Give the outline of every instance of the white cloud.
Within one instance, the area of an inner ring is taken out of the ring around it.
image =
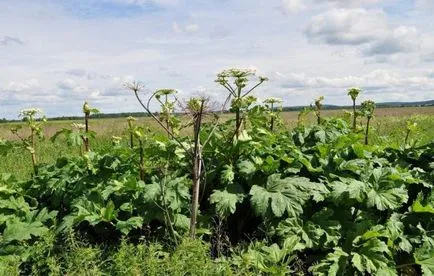
[[[188,24],[183,26],[176,22],[173,22],[172,25],[173,32],[174,31],[178,33],[193,33],[199,30],[199,25],[195,24]]]
[[[349,7],[358,7],[375,4],[380,2],[380,0],[315,0],[316,3],[330,3],[338,6]],[[388,0],[383,0],[383,2],[386,1]]]
[[[369,56],[374,55],[383,55],[399,53],[405,53],[417,51],[421,47],[420,36],[416,28],[401,26],[394,29],[384,37],[382,37],[374,41],[363,50],[364,54]]]
[[[364,55],[368,56],[383,55],[387,55],[399,53],[407,53],[417,51],[421,46],[420,34],[415,27],[402,26],[394,27],[390,26],[387,21],[384,12],[380,10],[354,9],[334,9],[314,17],[304,31],[311,43],[322,43],[332,45],[348,45],[355,46],[362,45],[361,50]]]
[[[104,2],[110,2],[127,5],[134,5],[141,6],[146,5],[152,3],[158,4],[159,5],[163,5],[167,6],[174,5],[178,4],[180,2],[177,0],[101,0]]]
[[[40,87],[40,84],[38,80],[36,79],[31,79],[20,82],[12,81],[11,81],[6,85],[0,89],[6,92],[16,93],[19,92],[30,91],[28,90],[36,89]]]
[[[0,46],[0,59],[5,66],[0,66],[0,117],[7,116],[28,105],[42,107],[48,116],[79,114],[82,101],[88,99],[104,112],[124,112],[141,110],[133,96],[121,86],[122,80],[135,78],[144,82],[148,92],[160,87],[173,87],[184,91],[183,98],[192,95],[201,87],[200,91],[219,100],[224,92],[214,81],[216,73],[222,68],[255,66],[262,69],[260,75],[270,76],[270,81],[259,89],[260,97],[277,96],[285,100],[284,104],[309,104],[313,98],[325,93],[333,104],[346,103],[347,98],[344,91],[348,86],[359,85],[380,99],[383,95],[373,93],[380,90],[392,100],[405,98],[420,100],[432,97],[432,78],[427,75],[434,59],[434,35],[430,13],[420,10],[416,16],[412,13],[401,15],[400,10],[412,11],[413,6],[402,1],[394,7],[393,0],[369,1],[278,1],[279,11],[267,1],[179,1],[163,0],[159,1],[105,0],[117,2],[116,8],[123,9],[110,16],[100,11],[114,7],[95,0],[86,0],[86,4],[79,5],[82,9],[94,5],[92,12],[100,12],[90,19],[65,8],[62,1],[24,0],[22,5],[16,5],[15,0],[2,0],[0,4],[0,35],[19,39],[25,43],[21,45]],[[281,79],[273,71],[286,72]],[[281,16],[286,3],[288,16]],[[133,16],[125,16],[129,11],[134,10]],[[37,85],[28,81],[33,79],[37,80]],[[235,18],[229,11],[238,12]],[[302,12],[299,16],[291,12]]]
[[[363,9],[334,9],[316,16],[312,19],[305,30],[307,36],[311,42],[333,44],[356,45],[363,44],[378,39],[387,34],[388,28],[383,11],[378,10],[370,11]]]
[[[430,0],[415,0],[415,7],[420,10],[427,11],[425,10],[433,11],[434,9],[434,1]]]
[[[289,13],[293,13],[298,12],[306,8],[307,7],[303,4],[303,0],[282,0],[282,5],[284,9],[285,12]]]
[[[284,88],[309,88],[322,89],[339,88],[343,90],[352,86],[365,88],[369,91],[381,90],[387,92],[398,88],[399,90],[412,89],[419,91],[432,91],[434,88],[434,79],[431,78],[429,74],[421,76],[405,76],[393,71],[385,70],[375,70],[363,75],[338,77],[316,76],[309,76],[304,73],[295,73],[283,74],[275,71],[274,79]]]

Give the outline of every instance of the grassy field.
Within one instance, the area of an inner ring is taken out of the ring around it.
[[[376,115],[372,122],[372,135],[371,142],[376,144],[381,143],[386,143],[392,146],[398,146],[402,144],[405,136],[406,126],[406,121],[411,120],[418,123],[419,129],[417,134],[413,135],[412,139],[417,139],[418,144],[425,144],[434,141],[434,107],[406,107],[404,108],[380,108],[375,111]],[[78,148],[73,148],[68,146],[60,140],[53,143],[48,139],[60,129],[70,127],[71,123],[79,121],[48,121],[44,127],[45,140],[38,144],[38,162],[43,163],[53,163],[58,157],[63,156],[67,157],[78,154]],[[116,118],[114,119],[97,119],[91,120],[90,127],[97,135],[95,139],[91,142],[92,149],[96,151],[104,151],[110,148],[112,143],[112,136],[120,136],[124,135],[127,125],[126,118]],[[31,170],[31,159],[29,154],[25,149],[17,147],[6,157],[0,155],[0,173],[6,172],[15,174],[19,179],[24,179],[30,176]],[[299,112],[283,112],[281,117],[286,128],[290,129],[296,126]],[[11,140],[18,140],[10,131],[10,128],[18,125],[21,123],[5,123],[0,125],[0,138]],[[153,131],[159,132],[161,131],[157,124],[150,118],[138,118],[137,124],[148,127]],[[326,110],[322,112],[324,117],[336,117],[343,116],[344,110]],[[314,123],[315,119],[313,114],[309,114],[307,118],[307,123]],[[229,118],[230,114],[226,114],[222,120]],[[192,130],[186,129],[183,131],[187,134]]]

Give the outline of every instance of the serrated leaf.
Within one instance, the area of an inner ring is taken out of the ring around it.
[[[425,236],[425,241],[421,247],[415,250],[414,255],[415,263],[421,266],[424,275],[429,276],[430,276],[434,275],[434,239],[426,237]]]
[[[336,247],[333,252],[330,253],[323,259],[317,264],[310,267],[309,270],[313,275],[324,276],[335,276],[346,275],[347,265],[347,261],[349,254],[343,251],[341,247]]]
[[[354,250],[351,254],[351,261],[353,265],[359,272],[364,273],[374,274],[382,269],[387,269],[392,261],[389,257],[391,254],[386,244],[382,241],[376,238],[372,238],[366,241],[362,239],[362,243],[353,244]]]
[[[275,217],[280,217],[287,211],[290,216],[295,217],[302,213],[303,209],[302,207],[305,201],[309,198],[309,194],[302,190],[298,189],[299,183],[310,183],[309,179],[297,177],[281,179],[279,174],[276,174],[269,176],[265,188],[257,185],[252,186],[250,191],[251,199],[251,203],[255,212],[259,215],[265,217],[268,213],[272,213]]]
[[[344,202],[348,200],[348,199],[357,201],[358,202],[363,202],[366,196],[366,186],[363,182],[353,179],[340,177],[339,180],[328,184],[331,190],[331,198],[336,202]]]
[[[329,209],[324,209],[315,214],[310,220],[304,221],[300,219],[292,218],[288,218],[280,222],[274,232],[279,236],[285,239],[297,237],[299,241],[297,248],[301,249],[308,248],[316,248],[321,249],[332,248],[338,245],[341,235],[340,231],[341,227],[340,223],[336,220],[330,219],[334,212]]]
[[[120,231],[122,234],[127,235],[132,229],[139,228],[143,225],[143,218],[139,217],[132,217],[125,221],[118,221],[116,224],[116,229]]]
[[[48,228],[44,226],[41,222],[37,221],[28,223],[26,222],[19,221],[17,219],[8,221],[5,229],[3,233],[2,240],[3,243],[7,243],[13,241],[25,241],[31,239],[33,235],[36,237],[44,235],[48,232]]]
[[[240,173],[243,177],[247,178],[251,176],[255,173],[256,169],[255,164],[252,162],[248,160],[243,160],[239,162],[238,161],[237,167]]]
[[[243,198],[243,194],[239,194],[231,193],[226,190],[221,191],[219,190],[214,190],[210,197],[210,202],[211,204],[215,204],[217,214],[221,217],[226,217],[230,215],[231,214],[235,213],[236,209],[236,204],[242,202]]]
[[[232,165],[225,165],[224,168],[221,173],[221,179],[222,183],[226,184],[227,185],[233,183],[233,182],[235,175]]]

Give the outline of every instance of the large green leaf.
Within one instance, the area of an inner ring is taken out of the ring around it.
[[[277,217],[281,217],[286,211],[290,217],[296,217],[303,212],[303,206],[306,200],[310,198],[314,194],[313,191],[318,191],[319,187],[324,188],[323,184],[310,182],[309,179],[301,177],[290,177],[281,179],[280,174],[275,174],[268,177],[265,187],[255,185],[250,189],[251,200],[251,204],[256,214],[260,215],[264,217],[270,214],[272,214]]]
[[[298,237],[299,243],[296,249],[313,248],[323,249],[332,248],[338,245],[341,235],[340,231],[341,227],[340,223],[336,220],[332,220],[333,211],[329,209],[324,209],[312,216],[311,220],[303,221],[303,220],[292,217],[280,222],[274,232],[285,240],[289,238]]]
[[[432,238],[425,237],[425,241],[421,247],[415,250],[414,255],[415,262],[421,266],[424,275],[429,276],[433,276],[434,274],[434,239]]]
[[[40,221],[30,222],[24,222],[17,220],[19,219],[9,220],[1,238],[0,243],[7,243],[13,241],[24,241],[28,240],[32,238],[32,236],[38,237],[43,235],[48,232],[48,228],[43,225]]]
[[[210,197],[210,202],[211,204],[215,204],[217,214],[222,217],[226,217],[231,214],[233,214],[236,210],[236,204],[242,202],[243,198],[243,194],[241,194],[231,193],[226,190],[221,191],[219,190],[214,190]]]
[[[407,202],[408,198],[408,193],[403,184],[395,179],[389,179],[390,171],[382,168],[375,168],[371,173],[368,178],[369,183],[369,187],[367,195],[367,207],[375,207],[379,210],[385,210],[389,209],[392,210],[397,209]]]
[[[309,268],[313,275],[324,276],[335,276],[346,275],[347,265],[349,254],[343,251],[341,247],[336,247],[333,252],[330,253],[323,259],[318,263],[314,265]]]
[[[391,258],[391,253],[386,243],[376,238],[372,238],[365,240],[362,238],[357,238],[353,243],[353,250],[351,253],[351,261],[353,265],[359,272],[364,273],[368,273],[372,275],[378,273],[378,271],[383,270],[383,272],[390,270],[391,265],[393,264],[393,260]]]
[[[118,221],[116,224],[116,229],[117,229],[122,233],[125,235],[127,235],[132,229],[139,228],[142,226],[143,222],[143,218],[139,217],[132,217],[125,221]]]
[[[334,203],[346,203],[350,204],[355,201],[358,202],[363,202],[366,196],[366,188],[367,190],[366,184],[362,182],[355,179],[349,178],[339,177],[339,180],[334,181],[328,184],[328,185],[331,190],[330,196]]]
[[[235,175],[232,165],[225,165],[224,168],[221,173],[221,179],[222,183],[226,184],[227,185],[233,183],[233,182]]]
[[[434,214],[434,192],[430,192],[432,193],[425,199],[423,199],[423,195],[421,194],[418,195],[417,199],[413,202],[412,207],[412,211],[416,213],[429,213]]]

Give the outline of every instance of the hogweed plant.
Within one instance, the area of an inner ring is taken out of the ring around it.
[[[128,128],[127,130],[129,135],[130,141],[130,147],[133,148],[134,148],[134,135],[135,127],[136,129],[135,122],[138,120],[130,115],[129,117],[127,117]]]
[[[86,133],[86,126],[85,124],[77,123],[72,123],[70,128],[63,128],[55,133],[50,139],[54,143],[61,134],[66,140],[66,142],[68,146],[78,147],[80,156],[83,155],[83,145],[86,145],[86,141],[88,141],[90,137],[91,138],[95,138],[95,132],[91,131],[88,129]]]
[[[409,145],[409,141],[410,135],[416,133],[418,131],[419,127],[417,123],[417,122],[410,120],[409,119],[406,123],[406,133],[404,143],[404,147],[408,146]]]
[[[176,134],[180,133],[179,132],[180,120],[175,116],[174,116],[176,104],[179,102],[176,96],[178,92],[174,89],[158,89],[153,95],[160,104],[161,110],[159,115],[161,121],[165,122],[167,129]]]
[[[366,120],[365,139],[365,145],[368,145],[369,133],[370,122],[374,115],[374,111],[376,106],[374,101],[369,100],[365,100],[367,101],[362,102],[360,110],[361,114],[366,117],[367,121]]]
[[[358,112],[357,114],[356,107],[356,100],[360,93],[361,93],[361,89],[352,87],[354,88],[352,88],[348,89],[348,93],[347,94],[351,97],[353,105],[353,125],[352,123],[353,131],[357,130],[356,129],[357,119]]]
[[[306,124],[307,119],[307,115],[312,112],[312,108],[310,107],[305,107],[298,113],[297,120],[297,126],[302,126],[305,122]]]
[[[30,132],[29,136],[25,137],[21,136],[19,133],[21,126],[16,128],[11,128],[11,132],[16,136],[17,136],[22,143],[23,147],[28,150],[31,155],[32,164],[35,175],[38,173],[37,168],[37,154],[36,149],[37,145],[36,141],[43,138],[43,124],[46,122],[46,118],[41,110],[37,108],[32,108],[28,109],[24,109],[20,111],[19,116],[26,124]]]
[[[188,114],[191,116],[194,130],[193,139],[193,145],[189,148],[178,138],[178,134],[174,129],[173,125],[170,125],[170,121],[166,121],[169,117],[164,116],[159,118],[152,113],[150,109],[150,102],[155,97],[161,103],[166,104],[165,96],[170,94],[168,89],[163,90],[158,90],[150,96],[146,105],[145,105],[139,95],[139,94],[145,86],[140,82],[135,81],[125,84],[125,87],[134,93],[139,103],[145,110],[167,133],[169,138],[172,138],[185,152],[191,159],[192,163],[192,167],[191,169],[193,178],[191,208],[190,227],[189,232],[191,239],[196,237],[197,218],[199,207],[199,195],[201,180],[204,174],[203,168],[202,153],[204,147],[206,146],[218,124],[218,120],[214,122],[214,126],[202,144],[200,139],[200,135],[202,123],[202,119],[207,106],[208,101],[204,98],[193,98],[188,101],[186,109]],[[221,113],[225,108],[225,106],[229,99],[229,97],[222,106]],[[164,97],[164,101],[160,100],[163,95]]]
[[[217,79],[215,81],[226,89],[229,93],[229,98],[233,97],[232,98],[231,108],[235,115],[235,134],[234,136],[238,139],[243,121],[243,115],[244,111],[252,102],[252,98],[248,98],[249,94],[252,93],[255,89],[269,79],[261,76],[256,78],[256,74],[255,70],[247,69],[243,69],[231,68],[223,71],[217,75]],[[249,88],[246,88],[251,80],[257,79],[257,83]]]
[[[85,120],[85,130],[86,136],[84,141],[85,149],[86,152],[89,152],[90,148],[89,141],[88,133],[89,135],[89,124],[90,116],[93,114],[98,114],[99,112],[99,110],[90,106],[86,100],[85,103],[83,105],[83,112],[85,116],[84,118]]]
[[[270,122],[270,130],[273,131],[275,123],[275,121],[278,117],[279,112],[281,112],[283,107],[282,104],[282,99],[273,97],[271,97],[264,100],[265,107],[269,110]]]
[[[321,124],[322,119],[321,118],[322,103],[323,99],[324,101],[324,96],[320,96],[319,98],[314,101],[314,106],[311,108],[314,108],[314,111],[317,118],[317,124]]]

